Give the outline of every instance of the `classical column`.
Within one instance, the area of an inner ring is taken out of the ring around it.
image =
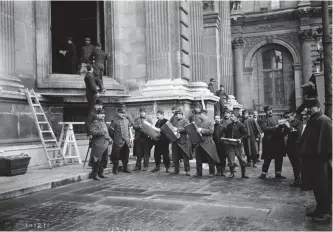
[[[206,84],[209,82],[210,78],[214,78],[218,84],[214,87],[217,88],[221,79],[220,60],[221,62],[220,55],[220,35],[219,31],[220,23],[220,18],[219,13],[211,10],[207,10],[209,11],[204,12],[203,16],[204,22],[204,45],[203,47],[205,56],[204,63],[205,70],[204,76]]]
[[[189,1],[189,7],[190,31],[191,31],[190,35],[191,53],[190,51],[191,63],[191,82],[204,82],[204,75],[203,52],[203,11],[202,7],[203,7],[202,1]]]
[[[233,94],[234,88],[233,80],[232,61],[232,51],[231,30],[230,7],[230,2],[228,1],[220,1],[220,8],[219,6],[221,18],[220,36],[221,60],[221,84],[225,84],[225,89],[228,94]]]
[[[15,40],[14,31],[14,1],[0,1],[0,91],[5,91],[16,92],[23,87],[20,83],[19,79],[15,77],[15,49],[14,44]]]
[[[242,94],[243,86],[243,67],[244,69],[243,60],[243,42],[244,44],[242,37],[237,37],[239,38],[235,38],[232,42],[232,46],[234,51],[234,75],[235,79],[234,86],[235,96],[238,101],[240,104],[244,104],[244,98],[243,100],[244,95]]]
[[[313,40],[313,36],[312,29],[308,29],[300,32],[300,38],[302,49],[302,57],[303,77],[303,84],[307,82],[310,78],[312,75],[312,65],[313,67],[311,56],[311,41]]]

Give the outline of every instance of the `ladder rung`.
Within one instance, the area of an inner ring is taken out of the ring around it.
[[[47,149],[46,148],[47,152],[52,151],[62,150],[59,148],[54,148],[52,149]]]
[[[56,160],[62,160],[63,158],[64,157],[60,157],[56,158],[52,158],[48,159],[51,161]]]
[[[36,115],[44,115],[44,113],[36,113]]]
[[[32,106],[41,107],[40,104],[32,104]]]
[[[64,157],[65,159],[69,158],[74,159],[78,159],[80,157],[76,156],[66,156]]]
[[[48,122],[46,121],[38,121],[39,124],[48,124]]]
[[[48,131],[40,131],[43,133],[51,133],[53,131],[50,130],[46,130]]]
[[[58,140],[54,139],[47,139],[49,140],[44,140],[44,142],[56,142]]]

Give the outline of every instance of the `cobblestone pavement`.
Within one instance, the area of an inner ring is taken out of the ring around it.
[[[207,169],[204,170],[204,177],[198,178],[186,176],[181,167],[181,175],[173,176],[165,173],[163,167],[160,173],[142,172],[127,174],[121,173],[117,176],[112,175],[107,180],[97,181],[90,180],[37,193],[27,196],[0,202],[0,230],[13,230],[17,231],[34,230],[123,230],[135,231],[162,230],[176,231],[183,230],[191,231],[196,230],[225,230],[260,231],[291,230],[296,231],[311,230],[332,231],[332,223],[315,223],[305,216],[305,211],[314,208],[313,197],[297,189],[289,187],[292,177],[291,167],[287,159],[285,159],[284,170],[287,180],[277,180],[273,178],[274,164],[271,164],[270,177],[264,181],[258,179],[261,169],[261,165],[256,168],[247,168],[247,173],[251,179],[240,179],[240,168],[236,169],[236,178],[232,179],[219,177],[209,178]],[[195,174],[195,163],[191,162],[191,174]]]

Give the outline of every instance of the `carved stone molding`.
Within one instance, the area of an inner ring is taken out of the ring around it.
[[[253,69],[252,67],[245,67],[243,71],[244,73],[244,74],[248,75],[252,75]]]
[[[203,8],[204,12],[209,11],[215,11],[215,8],[214,1],[203,1]]]
[[[312,29],[307,29],[309,30],[304,30],[299,32],[299,35],[301,42],[309,42],[313,40],[313,33]]]
[[[296,70],[302,70],[302,65],[300,64],[293,64],[293,69]]]
[[[270,36],[266,36],[266,39],[268,44],[272,44],[275,37],[274,35],[268,35]]]
[[[244,46],[244,42],[242,37],[237,37],[239,38],[235,38],[232,42],[232,45],[233,49],[242,48]]]
[[[203,14],[203,18],[204,26],[205,28],[210,27],[217,27],[217,29],[220,25],[220,19],[221,21],[219,14],[220,13],[214,12],[207,12]]]

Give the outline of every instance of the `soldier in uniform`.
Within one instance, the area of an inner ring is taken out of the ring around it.
[[[200,117],[200,113],[202,109],[202,105],[198,102],[195,104],[195,108],[191,115],[189,117],[189,121],[190,123],[194,123],[198,126],[200,125],[201,121]],[[192,157],[195,150],[196,144],[191,144],[191,151]]]
[[[95,64],[99,71],[99,76],[101,83],[101,92],[104,93],[105,91],[104,85],[103,82],[103,78],[105,66],[104,67],[105,62],[108,58],[108,55],[102,50],[102,46],[100,42],[98,44],[97,42],[96,48],[93,55],[95,60]]]
[[[182,160],[183,158],[185,171],[187,176],[190,176],[190,168],[189,159],[192,159],[191,155],[187,134],[184,127],[189,124],[188,120],[183,118],[183,114],[182,110],[179,109],[175,112],[176,118],[172,125],[176,128],[174,132],[176,132],[180,133],[180,137],[177,141],[172,144],[172,157],[175,168],[173,172],[170,174],[179,174],[179,162],[182,157]]]
[[[285,128],[284,128],[288,135],[287,144],[286,148],[288,156],[293,169],[294,177],[294,181],[291,185],[291,186],[298,187],[300,186],[300,179],[301,181],[300,170],[301,166],[299,152],[298,154],[297,148],[301,137],[302,129],[302,122],[296,119],[295,116],[296,116],[294,112],[292,111],[286,111],[284,114],[284,118],[285,118],[289,121],[285,124]]]
[[[131,136],[130,129],[131,125],[130,121],[126,118],[126,114],[124,108],[120,108],[116,110],[118,113],[117,117],[112,119],[111,124],[109,127],[109,132],[111,136],[113,139],[113,144],[111,156],[111,160],[113,164],[113,173],[116,174],[118,173],[119,160],[121,160],[123,165],[123,172],[128,173],[130,173],[129,168],[128,170],[129,154],[131,146]]]
[[[146,115],[146,110],[143,106],[139,111],[140,111],[140,117],[136,118],[134,121],[133,129],[135,130],[135,136],[134,140],[135,152],[137,158],[136,161],[136,165],[133,171],[140,171],[141,169],[141,165],[142,159],[143,157],[143,165],[144,167],[142,171],[147,171],[149,162],[150,153],[152,146],[152,140],[146,135],[141,131],[143,121],[147,121],[148,123],[153,124],[152,123],[151,119],[147,118]]]
[[[88,109],[89,113],[93,108],[94,103],[95,104],[96,99],[99,95],[99,93],[97,91],[97,86],[98,82],[96,78],[93,73],[93,68],[91,65],[87,65],[86,68],[87,68],[87,72],[85,77],[84,79],[86,87],[86,95],[88,103]]]
[[[226,138],[235,139],[239,140],[237,145],[235,145],[227,144],[228,164],[228,165],[230,169],[230,177],[232,178],[234,177],[235,167],[235,157],[237,157],[241,166],[241,170],[242,178],[249,178],[245,175],[246,165],[244,150],[242,142],[242,139],[247,137],[248,133],[244,125],[240,122],[238,118],[239,116],[234,113],[231,113],[231,119],[232,123],[228,124],[226,131]]]
[[[86,68],[88,64],[93,64],[93,54],[95,50],[95,46],[90,43],[91,42],[89,37],[88,36],[85,40],[86,45],[83,46],[81,50],[81,68],[80,72],[81,74],[86,72],[87,70]]]
[[[197,172],[194,177],[198,177],[202,176],[202,166],[203,160],[207,160],[209,167],[209,173],[210,173],[209,177],[213,177],[215,174],[215,163],[220,163],[219,157],[218,157],[215,144],[212,137],[214,130],[214,126],[213,122],[210,121],[206,118],[208,118],[207,114],[207,110],[201,110],[200,116],[201,120],[200,127],[197,128],[198,133],[201,133],[202,137],[202,141],[200,142],[196,148],[196,166]]]
[[[262,167],[262,174],[258,177],[261,179],[266,179],[267,173],[272,159],[275,159],[275,178],[279,179],[283,179],[287,178],[281,175],[283,162],[283,158],[286,154],[286,151],[284,138],[285,134],[282,129],[278,123],[279,117],[273,115],[271,106],[265,106],[264,109],[266,116],[264,116],[262,120],[259,121],[259,125],[264,133],[264,136],[262,140],[263,148],[262,157],[260,158],[264,159],[264,163]]]
[[[174,121],[175,119],[176,121],[175,112],[176,112],[178,108],[175,106],[173,106],[171,110],[172,112],[172,118],[171,116],[170,121],[171,125]]]
[[[169,173],[170,162],[169,151],[169,142],[165,134],[159,129],[160,133],[160,136],[158,141],[156,141],[155,146],[154,154],[155,164],[156,165],[152,172],[156,172],[160,170],[161,158],[161,154],[163,157],[163,162],[165,166],[166,170],[166,173]],[[168,120],[164,118],[164,113],[162,110],[158,110],[156,115],[158,120],[155,125],[156,128],[161,128]]]
[[[246,110],[242,110],[244,111],[242,113],[243,117],[241,121],[245,126],[248,132],[248,137],[244,138],[243,142],[244,146],[245,154],[247,157],[248,167],[251,167],[251,161],[253,167],[256,167],[257,154],[259,153],[258,150],[257,142],[258,142],[261,135],[261,130],[259,126],[256,121],[252,118],[249,117],[249,112]]]
[[[221,176],[225,177],[224,173],[226,164],[226,149],[224,145],[221,140],[221,137],[225,137],[226,131],[226,126],[222,125],[220,121],[220,116],[216,114],[215,118],[214,131],[213,136],[214,144],[215,142],[217,152],[220,162],[219,164],[216,164],[216,167],[217,171],[216,176]]]
[[[226,102],[229,98],[229,97],[225,92],[224,85],[220,85],[220,89],[217,91],[216,92],[216,96],[220,97],[219,102],[219,107],[217,107],[221,110],[220,111],[219,113],[221,117],[224,115],[225,105],[224,107],[225,100]]]
[[[96,116],[92,122],[89,127],[89,132],[92,136],[92,147],[91,151],[92,159],[92,172],[94,180],[100,180],[100,178],[106,178],[103,172],[107,165],[108,147],[112,142],[107,126],[104,120],[105,118],[105,113],[103,109],[99,109],[96,114]]]

